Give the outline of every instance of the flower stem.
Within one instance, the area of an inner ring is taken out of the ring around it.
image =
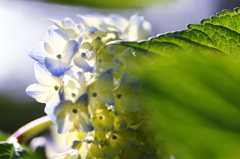
[[[50,127],[53,123],[48,116],[44,116],[44,117],[39,118],[25,125],[19,129],[8,138],[7,141],[9,142],[13,141],[16,142],[16,138],[19,144],[23,144],[24,143],[29,139],[33,137],[35,135],[45,130]]]

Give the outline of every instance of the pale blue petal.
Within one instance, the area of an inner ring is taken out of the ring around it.
[[[68,101],[63,101],[61,102],[55,107],[54,108],[53,114],[56,116],[58,116],[59,113],[66,110],[70,110],[72,105],[72,102]]]
[[[44,44],[43,42],[39,42],[41,43],[37,44],[33,50],[29,52],[29,56],[38,62],[42,64],[44,64],[44,61],[46,56],[46,52],[44,48]]]
[[[120,60],[115,59],[112,60],[117,64],[121,63],[118,61]]]
[[[64,63],[69,65],[71,63],[73,55],[74,55],[78,47],[78,42],[75,41],[75,40],[71,40],[67,42],[65,46],[64,50],[62,54],[62,60]]]
[[[57,119],[53,112],[54,112],[54,109],[55,107],[51,105],[46,105],[44,109],[44,111],[48,116],[53,123],[56,123],[57,121]]]
[[[80,25],[79,23],[78,28],[80,31],[81,32],[83,32],[85,28],[86,27],[81,24]]]
[[[85,36],[90,33],[97,31],[99,31],[99,29],[95,27],[90,27],[88,28],[81,33],[81,36]]]
[[[82,57],[77,57],[73,60],[75,65],[82,69],[84,70],[82,71],[88,72],[92,72],[93,68],[88,64],[86,60],[81,58]]]
[[[78,45],[79,47],[82,42],[83,40],[83,37],[80,37],[78,40]]]
[[[44,112],[48,115],[52,122],[56,123],[57,122],[56,117],[55,113],[54,115],[54,110],[56,106],[60,103],[60,99],[58,94],[57,92],[55,93],[54,94],[52,98],[49,102],[47,102],[45,107]]]
[[[94,27],[90,27],[85,30],[86,31],[89,33],[94,32],[100,30],[98,28]]]
[[[64,74],[64,73],[70,69],[71,69],[72,66],[67,65],[62,62],[58,60],[56,60],[49,58],[45,58],[45,63],[46,67],[49,71],[50,72],[55,76],[59,77]]]
[[[81,107],[87,107],[88,103],[88,95],[85,93],[81,95],[76,102],[76,104],[80,105],[78,106]]]
[[[65,87],[61,87],[59,91],[59,95],[60,101],[62,101],[66,100],[65,97],[64,93],[65,95],[64,88]]]

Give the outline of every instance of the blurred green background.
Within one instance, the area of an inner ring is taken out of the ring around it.
[[[175,58],[157,58],[158,62],[151,66],[145,66],[143,80],[142,80],[145,96],[155,115],[155,119],[153,121],[153,125],[160,125],[160,140],[167,145],[173,155],[178,159],[239,159],[240,154],[239,150],[240,146],[240,68],[239,57],[233,59],[224,57],[205,57],[191,56],[193,57]]]
[[[12,133],[20,127],[34,119],[43,116],[44,104],[40,104],[26,95],[25,90],[28,85],[37,82],[34,76],[33,65],[34,61],[28,57],[28,53],[37,43],[41,41],[48,27],[51,23],[47,20],[48,18],[61,20],[66,17],[70,17],[77,22],[76,14],[90,14],[95,12],[106,15],[111,13],[115,13],[130,17],[133,13],[138,12],[146,18],[153,26],[153,30],[155,34],[185,29],[187,24],[197,24],[201,19],[205,19],[224,9],[231,9],[239,5],[239,1],[235,0],[230,0],[226,1],[222,0],[174,0],[170,1],[156,0],[145,1],[133,0],[102,1],[84,0],[80,1],[74,0],[69,1],[53,0],[24,1],[20,0],[0,0],[0,16],[1,20],[0,31],[0,56],[1,54],[0,63],[0,130]]]

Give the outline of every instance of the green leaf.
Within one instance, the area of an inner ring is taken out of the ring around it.
[[[156,55],[160,55],[162,57],[154,56],[155,63],[151,65],[145,60],[142,83],[145,96],[144,100],[150,102],[146,104],[152,105],[155,116],[154,125],[158,125],[161,130],[160,141],[163,141],[171,154],[177,159],[239,159],[240,153],[240,62],[239,58],[231,58],[239,56],[240,48],[240,13],[240,8],[233,11],[226,10],[214,16],[207,20],[203,20],[199,25],[189,25],[187,30],[158,35],[147,40],[136,42],[118,41],[109,43],[109,45],[121,45],[135,48],[135,50]],[[204,55],[203,57],[195,55]]]
[[[69,5],[82,6],[92,7],[99,8],[120,8],[124,9],[129,8],[140,8],[145,7],[143,6],[150,3],[163,2],[168,2],[165,0],[147,0],[149,1],[141,0],[105,0],[98,1],[96,0],[67,0],[69,1],[63,0],[41,0],[43,1],[53,3],[65,4]]]
[[[178,159],[239,159],[240,153],[240,77],[240,59],[220,58],[202,58],[190,56],[192,57],[178,58],[158,59],[160,62],[150,66],[146,64],[143,75],[142,80],[145,96],[145,100],[149,102],[148,104],[152,106],[155,117],[154,124],[160,126],[161,132],[160,139],[166,143],[171,153]]]
[[[43,147],[39,146],[41,147],[37,147],[32,156],[32,158],[37,159],[47,159],[46,154],[46,150],[45,149],[47,148]]]
[[[4,142],[0,142],[0,159],[31,159],[30,154],[25,150],[21,147],[17,148],[14,148],[14,145],[12,143]]]
[[[130,47],[147,52],[151,52],[165,56],[172,56],[185,54],[189,54],[193,55],[197,54],[210,55],[226,55],[231,57],[235,57],[239,54],[240,46],[240,22],[239,24],[240,16],[240,10],[239,8],[232,11],[226,10],[214,16],[207,20],[203,20],[199,25],[189,25],[187,30],[165,34],[161,34],[148,40],[136,42],[132,42],[122,41],[115,42],[115,44],[119,44]]]
[[[14,148],[13,144],[10,144],[6,142],[0,142],[0,158],[3,159],[12,159],[13,154],[14,150]]]

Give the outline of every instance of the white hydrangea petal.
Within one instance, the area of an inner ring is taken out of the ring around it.
[[[52,76],[52,74],[42,65],[38,63],[35,63],[34,65],[34,69],[36,78],[40,84],[47,86],[55,86],[55,85],[59,86],[60,84],[60,79],[56,77]]]
[[[135,99],[139,99],[139,97],[136,93],[132,92],[128,92],[130,93],[121,94],[121,98],[115,98],[115,111],[117,115],[125,113],[138,111],[142,110],[142,106],[140,102],[140,100],[132,100]]]
[[[148,37],[150,37],[154,35],[152,29],[151,23],[145,20],[143,23],[143,29],[148,33]]]
[[[84,140],[87,136],[88,132],[80,132],[76,129],[72,130],[67,136],[66,140],[66,144],[67,146],[71,146],[72,145],[74,141],[80,140]]]
[[[26,90],[26,92],[29,96],[33,97],[37,101],[41,103],[46,103],[48,101],[50,96],[52,96],[54,89],[53,87],[44,86],[40,84],[33,84],[29,86],[28,86]]]
[[[113,98],[112,91],[114,86],[113,83],[113,69],[109,69],[98,76],[94,79],[93,80],[91,85],[90,86],[88,94],[90,95],[88,96],[89,102],[89,107],[88,105],[89,112],[90,114],[94,113],[95,110],[102,107],[103,106],[108,103],[108,104],[112,105],[113,103]]]
[[[92,94],[91,92],[89,95],[89,101],[88,110],[90,114],[94,113],[96,109],[98,109],[106,105],[106,104],[110,105],[114,105],[114,99],[113,95],[111,91],[98,92],[94,92],[94,90]]]
[[[114,115],[112,111],[110,111],[106,108],[101,108],[103,109],[98,109],[92,114],[91,119],[92,124],[94,128],[94,130],[107,131],[113,131],[114,129]]]
[[[49,19],[50,23],[51,22],[58,27],[58,28],[63,29],[62,26],[61,21],[52,19]]]
[[[65,18],[65,19],[61,21],[61,24],[64,29],[66,33],[69,37],[72,37],[80,33],[79,27],[78,29],[76,22],[75,24],[74,21],[69,18]]]
[[[87,111],[87,95],[83,95],[76,101],[78,102],[74,103],[70,101],[64,101],[59,104],[54,110],[54,114],[57,118],[58,130],[59,133],[66,133],[71,131],[75,129],[77,129],[81,131],[90,131],[93,129],[92,128],[89,117]],[[80,113],[80,117],[79,115]]]
[[[115,142],[117,142],[121,145],[122,149],[125,149],[131,146],[133,146],[134,143],[133,142],[134,138],[135,140],[136,134],[135,130],[128,128],[130,129],[127,129],[122,131],[118,131],[113,134],[117,136],[117,141]]]
[[[44,64],[44,61],[47,53],[44,48],[44,42],[41,42],[37,44],[33,50],[29,52],[29,56],[38,62],[42,64]]]
[[[64,87],[64,95],[66,100],[70,100],[75,103],[81,95],[82,96],[85,92],[86,94],[86,80],[84,75],[80,72],[78,72],[78,73],[71,76],[67,75],[64,76],[64,83],[66,83],[66,85]]]
[[[120,70],[118,65],[114,60],[110,60],[108,61],[104,61],[99,64],[102,69],[106,70],[111,68],[114,69],[115,72],[119,72]]]
[[[74,55],[78,47],[78,42],[75,41],[75,40],[71,40],[67,42],[64,49],[62,55],[62,59],[60,60],[64,62],[64,63],[69,65],[71,63],[73,55]]]
[[[126,72],[122,75],[122,76],[120,80],[119,79],[117,87],[113,90],[115,91],[112,92],[119,93],[123,93],[131,91],[134,87],[134,84],[135,82],[133,78],[130,73]]]
[[[92,156],[92,155],[90,151],[90,147],[89,146],[91,145],[86,142],[82,142],[82,144],[79,150],[80,159],[93,159],[96,157]]]
[[[44,42],[44,48],[48,55],[48,58],[50,56],[55,57],[55,52],[51,46],[50,47],[49,43]]]
[[[108,69],[97,77],[96,76],[96,80],[94,84],[94,91],[99,92],[108,91],[108,90],[112,91],[114,85],[113,84],[113,69]]]
[[[55,60],[50,58],[45,58],[45,63],[46,67],[49,71],[50,72],[55,76],[59,77],[63,75],[64,73],[70,69],[71,69],[72,66],[67,65],[63,63],[63,62],[59,60]]]
[[[71,149],[65,152],[61,153],[60,153],[54,156],[55,157],[67,155],[69,155],[73,156],[78,154],[78,149]],[[71,159],[75,159],[76,158],[77,159],[77,157],[73,157],[75,158],[69,158]]]
[[[86,59],[87,59],[89,63],[92,63],[90,64],[91,66],[95,65],[96,60],[95,62],[96,52],[94,51],[90,51]],[[93,65],[93,63],[94,63],[94,64]]]
[[[86,82],[85,78],[83,74],[79,72],[78,74],[77,72],[77,75],[74,74],[70,76],[69,75],[65,75],[63,79],[64,83],[65,83],[64,88],[64,95],[66,100],[72,100],[70,101],[75,102],[80,96],[81,95],[84,93],[85,93],[85,82]]]
[[[74,114],[70,113],[66,111],[64,111],[60,113],[57,116],[58,132],[58,133],[63,134],[67,133],[74,129],[73,124]]]
[[[44,38],[44,42],[49,44],[54,52],[55,55],[61,54],[65,45],[69,40],[69,39],[65,32],[58,28],[54,26],[50,26],[48,29],[48,31]]]
[[[99,29],[99,30],[94,32],[94,34],[95,34],[97,35],[95,36],[102,37],[103,40],[103,37],[107,36],[108,33],[105,31],[101,29]],[[93,38],[93,40],[94,40],[94,39]]]
[[[79,93],[79,95],[84,95],[82,94],[86,93],[86,79],[83,73],[81,72],[77,72],[76,76],[75,74],[74,77],[76,81],[77,89]]]
[[[86,78],[85,77],[83,73],[79,72],[76,74],[78,75],[78,79],[79,83],[83,89],[84,88],[85,89]],[[85,87],[83,87],[83,86],[84,86]]]
[[[79,26],[83,29],[85,29],[89,27],[89,18],[85,17],[87,16],[82,16],[78,14],[77,16],[79,20]],[[82,29],[81,31],[83,31]]]
[[[60,21],[56,20],[50,19],[49,20],[60,29],[64,31],[65,31],[65,32],[68,36],[68,37],[72,39],[73,37],[73,39],[77,37],[77,36],[80,32],[80,30],[78,26],[78,24],[74,23],[74,21],[67,17],[67,18],[64,19]]]
[[[102,149],[100,148],[98,144],[93,144],[93,142],[90,146],[90,151],[93,156],[99,158],[106,158],[106,156]]]
[[[119,153],[121,149],[120,143],[119,145],[118,143],[111,140],[106,144],[109,146],[105,146],[104,145],[103,150],[105,153],[107,157],[107,158],[112,159],[116,157]]]
[[[85,36],[90,33],[94,32],[99,31],[99,29],[95,27],[90,27],[88,28],[82,32],[81,31],[80,36]]]
[[[133,15],[130,19],[129,25],[127,29],[128,33],[128,40],[133,41],[141,40],[143,39],[147,39],[151,33],[153,31],[149,30],[151,29],[150,23],[149,23],[146,21],[145,21],[143,16]]]
[[[76,129],[77,129],[82,132],[89,132],[93,130],[93,128],[90,121],[88,114],[87,109],[83,110],[83,108],[78,114],[76,120],[75,118],[76,122],[75,120],[76,125]]]
[[[75,65],[82,69],[84,70],[82,71],[88,72],[92,72],[93,68],[89,65],[87,61],[79,56],[78,56],[73,59],[75,60],[73,60]]]
[[[102,92],[98,94],[97,99],[100,103],[111,105],[114,105],[114,99],[113,95],[111,91],[105,91],[107,92]]]
[[[109,17],[114,26],[116,26],[116,28],[122,32],[124,32],[126,29],[129,23],[127,19],[124,17],[117,14],[110,14]]]

